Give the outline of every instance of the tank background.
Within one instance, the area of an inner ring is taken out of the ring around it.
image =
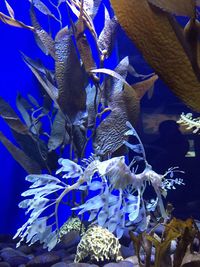
[[[15,102],[18,92],[24,96],[29,93],[37,98],[41,102],[41,97],[38,93],[38,83],[31,72],[21,58],[20,51],[34,59],[39,58],[47,65],[52,65],[53,61],[48,57],[44,56],[42,52],[37,47],[34,40],[33,34],[27,30],[11,27],[0,22],[0,31],[1,37],[0,48],[0,56],[1,60],[0,69],[0,96],[10,103],[12,107],[16,107]],[[21,199],[21,193],[27,189],[28,184],[25,180],[26,173],[12,157],[5,147],[0,142],[0,164],[1,168],[0,175],[0,233],[14,233],[21,225],[25,220],[23,210],[18,208],[18,204]],[[183,111],[187,112],[189,111],[171,92],[159,79],[156,83],[151,100],[146,95],[141,103],[142,108],[141,112],[147,112],[150,110],[156,113],[164,113],[179,114]],[[117,38],[117,47],[107,63],[106,67],[113,68],[117,61],[128,55],[130,56],[130,62],[139,73],[150,73],[152,70],[145,62],[139,52],[125,35],[123,31],[119,30]],[[169,198],[185,203],[189,200],[193,200],[198,193],[198,181],[199,165],[197,159],[193,159],[188,165],[188,172],[185,176],[186,185],[184,189],[181,188],[174,192],[169,194]],[[9,4],[14,8],[16,18],[30,25],[29,10],[29,0],[18,0],[16,5],[16,0],[8,0]],[[140,118],[138,126],[138,131],[144,145],[158,136],[155,134],[151,135],[145,134],[142,123],[142,118]],[[4,121],[0,117],[0,129],[9,139],[13,141],[12,134]],[[99,28],[103,27],[101,17],[104,15],[103,6],[101,4],[100,11],[95,20],[96,24]],[[1,11],[6,13],[5,4],[1,0],[0,7]],[[104,0],[103,2],[108,7],[110,1]],[[45,20],[45,16],[41,15],[38,20]],[[185,19],[180,19],[180,23],[185,23]],[[137,81],[129,77],[130,82]],[[118,48],[118,54],[115,52]],[[191,134],[188,136],[193,138]]]

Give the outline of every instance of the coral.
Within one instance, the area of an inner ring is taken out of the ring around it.
[[[120,254],[120,244],[117,238],[111,233],[108,230],[96,225],[92,225],[86,232],[85,234],[82,238],[79,244],[78,243],[77,252],[75,258],[75,262],[79,262],[84,260],[86,258],[90,260],[91,261],[101,261],[110,260],[119,261],[123,259],[121,255]]]
[[[71,231],[76,231],[81,232],[82,235],[85,231],[85,227],[83,223],[81,223],[81,220],[77,217],[70,217],[62,226],[59,230],[60,239],[61,238],[65,235]]]

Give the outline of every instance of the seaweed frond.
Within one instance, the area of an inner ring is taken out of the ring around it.
[[[188,219],[184,221],[176,218],[172,218],[170,222],[166,224],[160,223],[150,232],[145,231],[137,236],[132,232],[130,232],[130,236],[133,242],[136,252],[140,266],[150,266],[150,261],[149,261],[152,255],[155,248],[155,256],[154,265],[151,264],[152,267],[168,266],[178,267],[182,266],[183,261],[184,257],[187,257],[188,249],[190,247],[190,252],[195,237],[199,240],[199,231],[193,219]],[[163,226],[163,230],[161,234],[157,234],[156,228]],[[176,245],[173,252],[173,257],[170,255],[172,254],[171,250],[172,242],[175,242]],[[142,254],[144,255],[143,260],[141,259]],[[191,261],[191,266],[193,266],[192,263]]]

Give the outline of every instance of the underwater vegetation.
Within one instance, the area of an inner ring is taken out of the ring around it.
[[[23,151],[13,145],[2,135],[1,140],[19,163],[30,173],[40,173],[42,169],[52,170],[57,164],[56,149],[61,148],[60,157],[66,145],[71,144],[71,152],[74,151],[77,158],[82,158],[87,144],[93,137],[93,146],[95,146],[95,153],[104,155],[116,151],[122,144],[127,127],[125,126],[126,120],[135,125],[139,112],[139,100],[148,89],[152,87],[158,76],[153,74],[148,76],[137,74],[129,62],[128,57],[123,58],[114,71],[103,67],[105,59],[109,57],[113,47],[118,24],[115,17],[111,18],[105,8],[105,26],[97,38],[92,19],[98,9],[87,11],[92,13],[90,17],[81,12],[79,4],[69,2],[68,6],[78,18],[78,22],[69,28],[67,26],[58,31],[54,40],[42,27],[37,20],[33,5],[30,12],[33,26],[28,27],[14,18],[14,12],[9,5],[10,17],[2,13],[0,15],[2,21],[10,25],[32,30],[38,45],[45,53],[55,59],[55,71],[53,72],[45,67],[41,61],[35,61],[22,53],[23,59],[38,80],[43,89],[44,101],[42,108],[32,96],[25,98],[19,95],[17,102],[17,107],[23,118],[23,122],[5,100],[1,99],[1,115],[11,128],[17,142],[23,147]],[[91,34],[96,44],[97,63],[93,59],[91,48],[84,33],[85,29],[89,30],[89,37]],[[128,73],[147,79],[131,86],[125,80]],[[49,15],[48,8],[37,2],[36,7],[44,14]],[[113,77],[106,77],[104,82],[100,81],[95,73],[102,73],[111,74]],[[49,132],[45,132],[42,126],[45,119],[50,125]],[[96,127],[96,122],[110,112],[112,113]],[[86,135],[87,129],[91,129],[91,136]],[[102,68],[95,70],[97,64]],[[73,39],[76,39],[76,47]],[[101,103],[101,110],[98,109]],[[106,131],[110,127],[110,132]],[[116,141],[112,142],[114,137]],[[54,104],[52,107],[51,100]],[[79,52],[78,56],[76,48]]]
[[[121,0],[110,0],[119,22],[133,42],[141,51],[145,59],[152,67],[159,76],[180,99],[187,105],[194,110],[198,112],[200,111],[200,99],[199,80],[200,76],[199,65],[199,30],[198,11],[199,1],[189,0],[182,1],[172,0],[168,1],[152,0],[131,1]],[[185,16],[189,18],[189,20],[184,29],[178,23],[175,16]]]
[[[146,92],[153,87],[159,76],[181,100],[195,111],[200,111],[198,41],[199,25],[196,8],[198,1],[155,1],[136,1],[110,0],[115,12],[109,11],[102,0],[68,0],[50,1],[30,0],[30,12],[31,26],[16,18],[14,10],[6,0],[7,14],[0,12],[0,20],[6,24],[33,32],[37,46],[45,55],[50,57],[53,63],[53,68],[40,60],[35,60],[21,52],[22,58],[39,83],[43,98],[41,103],[31,95],[23,96],[19,94],[16,101],[16,110],[0,96],[0,115],[8,125],[15,139],[15,143],[11,141],[0,131],[0,140],[16,160],[28,173],[25,179],[32,184],[22,194],[23,199],[18,206],[24,210],[27,220],[17,231],[14,237],[18,240],[17,246],[26,243],[30,245],[41,243],[49,252],[56,247],[67,233],[78,228],[81,233],[82,238],[78,246],[75,261],[80,262],[89,256],[89,261],[122,260],[120,253],[120,241],[128,232],[133,240],[138,266],[186,266],[187,262],[186,257],[194,254],[194,240],[199,240],[199,231],[196,221],[192,219],[184,221],[172,217],[172,210],[164,204],[168,191],[176,189],[176,185],[185,185],[182,172],[177,166],[173,166],[161,174],[156,172],[148,162],[143,144],[135,128],[140,111],[140,101]],[[119,59],[115,67],[109,67],[109,60],[115,49],[116,34],[121,24],[156,73],[144,74],[138,73],[130,63],[128,56]],[[191,115],[182,114],[179,122],[198,131],[200,127],[198,119],[193,119]],[[98,32],[95,21],[100,5],[104,10],[102,28]],[[183,30],[176,20],[176,14],[190,18],[188,23]],[[43,14],[54,30],[48,32],[39,18]],[[64,220],[60,208],[62,204],[67,210]],[[129,83],[128,76],[140,79],[135,83]],[[145,196],[147,187],[153,192],[153,197]],[[75,225],[68,223],[71,218]],[[128,155],[131,150],[133,158]],[[158,233],[157,228],[163,229]]]
[[[137,236],[130,232],[130,235],[133,241],[136,251],[140,266],[199,266],[199,261],[197,252],[195,256],[194,250],[194,239],[199,240],[199,230],[193,219],[188,219],[184,221],[174,218],[169,222],[170,223],[165,224],[161,232],[161,236],[156,234],[156,227],[160,227],[159,223],[153,230],[148,233],[142,233]],[[155,261],[153,265],[152,264],[151,254],[153,245],[155,248]],[[145,257],[145,263],[142,259],[140,252],[142,247],[144,251]],[[174,250],[174,255],[172,260],[170,250]],[[176,239],[176,243],[170,243],[175,241]],[[196,255],[198,257],[195,259]]]

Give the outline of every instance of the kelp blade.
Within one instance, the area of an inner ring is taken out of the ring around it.
[[[133,42],[143,54],[144,57],[163,81],[167,84],[174,94],[180,98],[183,102],[195,111],[200,112],[200,84],[197,77],[194,72],[192,65],[170,22],[167,14],[156,8],[152,8],[146,0],[134,0],[130,1],[124,0],[110,0],[119,22]]]

